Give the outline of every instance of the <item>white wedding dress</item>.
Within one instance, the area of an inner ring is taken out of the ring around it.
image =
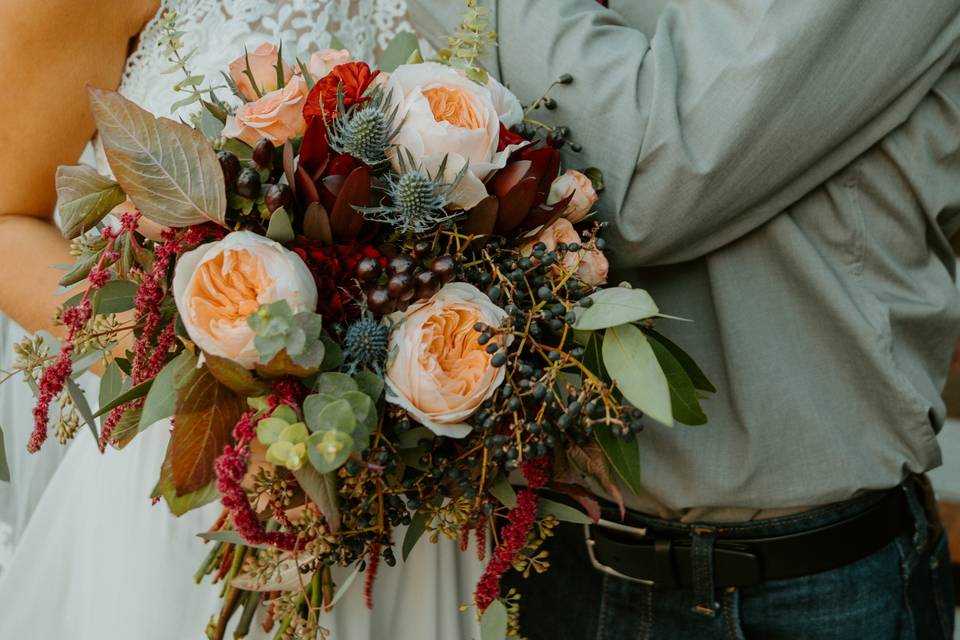
[[[194,584],[192,576],[208,550],[196,534],[207,529],[221,512],[216,503],[174,519],[163,503],[151,506],[149,495],[157,478],[169,432],[163,425],[155,425],[123,450],[100,455],[88,430],[80,429],[74,442],[64,449],[51,439],[38,456],[27,456],[25,446],[31,426],[32,395],[23,383],[14,380],[0,386],[0,418],[13,477],[11,485],[0,483],[0,640],[200,640],[211,615],[219,610],[219,585]],[[410,30],[403,0],[164,0],[160,11],[175,10],[183,24],[186,49],[198,49],[191,63],[193,70],[214,79],[242,49],[282,40],[284,52],[304,54],[329,45],[332,33],[358,57],[370,59],[397,31]],[[375,611],[365,609],[362,578],[320,623],[333,631],[333,640],[466,640],[480,637],[472,612],[460,612],[459,606],[468,602],[482,568],[473,549],[464,555],[453,542],[421,543],[404,566],[381,567],[373,594]],[[155,19],[146,26],[124,73],[120,92],[160,116],[179,98],[171,89],[176,79],[161,73],[169,65],[162,54],[161,32]],[[0,321],[1,363],[10,364],[12,345],[24,333],[4,317]],[[95,398],[96,378],[84,376],[88,397]],[[257,625],[253,625],[249,638],[273,638]]]

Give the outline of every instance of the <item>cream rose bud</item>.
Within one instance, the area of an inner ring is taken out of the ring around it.
[[[258,96],[251,83],[246,73],[248,59],[250,69],[259,89],[265,94],[278,89],[276,66],[279,54],[278,48],[272,44],[264,43],[251,52],[234,60],[229,66],[229,74],[242,95],[249,100],[256,100]],[[285,64],[282,65],[285,84],[293,76],[293,69]]]
[[[468,169],[451,198],[451,206],[460,209],[470,209],[488,195],[483,181],[493,172],[504,167],[508,157],[520,145],[512,145],[498,153],[500,115],[491,88],[478,85],[453,68],[437,63],[400,65],[391,75],[384,88],[397,110],[398,135],[392,140],[390,155],[395,171],[400,169],[398,154],[409,151],[417,162],[432,173],[438,170],[443,160],[447,156],[445,179],[451,183],[466,164]],[[499,96],[502,108],[514,119],[513,110],[505,94]],[[503,86],[496,83],[493,88],[497,91]]]
[[[314,79],[318,80],[329,74],[336,66],[354,61],[349,51],[345,49],[337,50],[328,48],[313,53],[308,63],[307,68]]]
[[[582,249],[577,252],[568,252],[564,253],[561,263],[564,268],[570,270],[576,269],[578,277],[585,283],[594,287],[606,281],[609,269],[609,264],[603,253],[596,249]],[[555,250],[558,244],[582,243],[582,240],[570,221],[565,218],[559,218],[547,227],[541,229],[536,236],[521,246],[520,251],[522,255],[530,255],[533,251],[533,246],[540,241],[545,245],[548,252]]]
[[[406,311],[393,314],[391,318],[396,323],[390,337],[390,355],[385,376],[387,401],[403,408],[416,420],[438,435],[459,438],[466,436],[472,428],[465,422],[504,380],[504,368],[491,366],[492,356],[477,341],[479,335],[474,326],[477,322],[494,327],[500,326],[508,314],[492,302],[483,292],[466,283],[454,282],[446,285],[429,300],[410,306]]]
[[[255,333],[245,321],[248,315],[258,310],[260,306],[285,299],[294,313],[315,310],[318,298],[315,282],[307,266],[297,254],[270,239],[248,231],[239,231],[228,234],[220,241],[204,244],[184,254],[176,264],[173,286],[174,297],[181,320],[194,343],[205,352],[230,359],[247,368],[252,368],[259,358],[254,342]]]
[[[552,205],[572,195],[572,197],[563,214],[564,217],[574,223],[581,221],[592,209],[598,198],[591,180],[581,172],[572,169],[567,171],[555,180],[552,184],[546,203]]]
[[[228,116],[222,135],[228,138],[239,138],[251,146],[256,144],[260,138],[265,138],[278,147],[291,138],[301,135],[305,132],[306,126],[302,111],[307,92],[306,82],[301,76],[297,75],[291,78],[284,88],[266,94],[260,99],[241,105],[233,115]]]

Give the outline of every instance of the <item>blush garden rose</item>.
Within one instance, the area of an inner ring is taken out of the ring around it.
[[[492,367],[490,354],[477,342],[478,332],[473,326],[479,323],[498,328],[507,316],[505,311],[491,302],[485,294],[471,285],[459,281],[446,285],[430,299],[390,316],[396,323],[390,338],[390,355],[385,376],[387,401],[403,408],[417,421],[439,435],[457,438],[465,437],[472,428],[465,422],[501,384],[505,375],[503,367]]]
[[[278,48],[272,44],[264,43],[251,52],[234,60],[229,66],[229,75],[243,96],[249,100],[257,100],[258,96],[251,83],[246,73],[248,60],[250,69],[260,91],[264,94],[274,91],[278,88],[276,66],[279,54]],[[293,69],[284,63],[282,66],[284,83],[288,82],[293,75]]]
[[[224,137],[240,139],[252,146],[261,138],[265,138],[278,147],[288,140],[304,133],[306,126],[302,111],[307,92],[306,83],[300,75],[294,75],[284,88],[273,91],[254,101],[241,105],[234,115],[228,116],[223,132]]]
[[[314,311],[317,305],[317,289],[309,269],[298,255],[266,237],[247,231],[229,233],[220,241],[204,244],[184,254],[177,263],[173,284],[174,298],[184,326],[193,342],[205,352],[230,359],[247,368],[252,368],[259,359],[254,343],[255,334],[245,319],[262,305],[285,299],[293,312]]]
[[[579,171],[570,169],[557,178],[552,184],[546,203],[552,205],[572,195],[572,197],[562,216],[575,224],[587,216],[598,199],[592,183],[588,177]]]
[[[562,264],[564,268],[569,270],[576,269],[578,277],[585,283],[592,286],[596,286],[606,282],[609,269],[609,262],[602,252],[596,249],[582,249],[578,252],[567,252],[562,259]],[[560,244],[582,243],[582,240],[569,219],[565,218],[559,218],[547,227],[540,230],[535,237],[523,245],[520,250],[522,255],[530,255],[533,251],[533,246],[540,241],[545,245],[547,251],[552,251]]]
[[[443,160],[447,158],[445,179],[449,182],[467,165],[467,171],[453,195],[451,205],[455,208],[470,209],[487,196],[484,180],[493,172],[504,167],[510,154],[521,145],[511,145],[498,152],[502,111],[508,125],[516,123],[520,106],[516,98],[494,79],[484,88],[450,67],[436,63],[400,65],[385,83],[385,91],[398,109],[396,117],[401,126],[389,154],[395,170],[399,170],[398,151],[410,152],[416,161],[432,174],[438,170]]]

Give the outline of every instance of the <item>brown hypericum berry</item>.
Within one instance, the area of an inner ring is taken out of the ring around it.
[[[245,168],[241,170],[236,182],[236,189],[237,193],[244,197],[251,199],[255,199],[259,196],[261,185],[261,180],[259,174],[254,170],[249,168]]]
[[[414,279],[415,285],[415,294],[417,299],[422,299],[431,297],[439,290],[440,284],[440,280],[437,275],[430,271],[421,271],[415,275]]]
[[[408,273],[397,273],[390,277],[387,283],[387,289],[391,297],[397,300],[404,301],[410,300],[414,294],[414,278]]]
[[[412,253],[415,258],[422,259],[426,257],[431,253],[433,245],[432,241],[428,239],[420,239],[415,242],[412,248]]]
[[[444,282],[448,282],[454,278],[455,274],[455,263],[453,257],[449,255],[442,255],[434,259],[430,265],[430,270],[440,278]]]
[[[255,164],[262,168],[271,168],[273,165],[275,147],[270,141],[265,138],[261,138],[254,146],[252,153],[252,158]]]
[[[388,264],[388,271],[391,275],[399,273],[411,273],[415,265],[414,260],[408,256],[404,255],[400,255],[391,259]]]
[[[289,213],[293,204],[293,191],[288,185],[282,184],[272,184],[268,186],[264,195],[264,202],[269,212],[272,213],[276,210],[282,207]]]
[[[241,170],[241,165],[239,160],[236,155],[228,151],[221,151],[217,153],[217,158],[224,176],[225,183],[229,186],[233,186],[237,179]]]
[[[393,312],[395,308],[395,302],[390,296],[388,290],[384,287],[377,287],[367,292],[366,299],[368,308],[374,313],[380,315],[386,315]]]
[[[379,277],[382,271],[379,261],[371,257],[362,258],[357,264],[356,269],[356,277],[363,282],[368,283],[375,282]]]

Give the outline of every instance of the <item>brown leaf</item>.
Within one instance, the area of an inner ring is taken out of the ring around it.
[[[586,512],[589,517],[595,522],[599,521],[601,515],[600,506],[595,496],[589,490],[578,484],[573,484],[558,482],[551,482],[549,485],[550,489],[560,494],[565,495],[576,501]]]
[[[530,176],[532,164],[529,160],[521,160],[509,163],[504,169],[497,172],[490,182],[492,193],[499,197],[503,197],[522,180]]]
[[[259,362],[254,363],[256,371],[261,375],[268,378],[278,378],[286,376],[294,376],[303,378],[316,373],[317,369],[307,369],[294,363],[285,350],[280,350],[269,362],[264,364]]]
[[[522,180],[517,184],[504,196],[500,200],[496,230],[498,234],[506,234],[518,227],[525,219],[534,203],[537,195],[537,182],[535,177],[529,177]]]
[[[184,368],[185,373],[174,381],[176,390],[175,423],[170,442],[172,477],[177,496],[182,496],[201,489],[214,479],[214,462],[231,440],[231,430],[246,408],[244,398],[222,385],[206,366],[200,368]]]
[[[301,166],[296,169],[296,191],[301,199],[300,201],[309,203],[320,201],[320,195],[312,179],[303,167]]]
[[[365,207],[369,205],[371,186],[369,170],[365,167],[358,167],[348,175],[338,194],[330,214],[330,222],[334,237],[338,239],[353,239],[360,233],[365,219],[354,207]]]
[[[204,357],[207,369],[219,382],[234,391],[246,397],[259,396],[269,391],[269,386],[259,380],[247,369],[229,359],[205,353]]]
[[[493,233],[496,223],[499,204],[496,196],[488,196],[482,200],[469,212],[465,223],[463,227],[463,233],[469,235],[488,235]]]
[[[614,478],[613,472],[600,446],[592,441],[584,447],[572,443],[567,450],[567,456],[574,467],[587,477],[596,481],[608,496],[612,500],[619,506],[621,519],[625,518],[625,507],[622,494]],[[563,477],[556,479],[566,481]]]
[[[294,152],[292,143],[288,140],[283,145],[282,155],[284,174],[288,184],[294,192],[296,196],[296,184],[295,175]]]
[[[329,216],[323,205],[318,202],[311,202],[307,207],[304,217],[304,235],[311,240],[318,240],[328,245],[332,244],[333,239]]]

